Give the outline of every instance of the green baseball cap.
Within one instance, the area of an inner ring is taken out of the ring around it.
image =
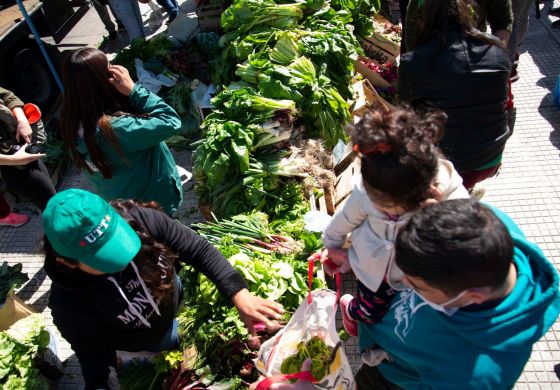
[[[109,203],[96,194],[80,189],[70,189],[58,193],[50,199],[43,214],[43,225],[45,233],[53,248],[59,255],[82,262],[95,269],[107,273],[113,273],[121,271],[129,264],[139,251],[141,242],[137,234]]]

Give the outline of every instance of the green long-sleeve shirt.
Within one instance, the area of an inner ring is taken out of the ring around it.
[[[1,100],[0,104],[4,104],[7,108],[11,110],[17,107],[23,107],[24,103],[12,92],[8,90],[1,87],[0,88],[0,100]]]
[[[513,16],[511,0],[474,0],[479,5],[478,14],[478,27],[481,31],[485,31],[487,22],[489,24],[492,31],[506,30],[512,32]],[[407,52],[413,50],[416,39],[416,29],[418,24],[419,6],[419,0],[410,0],[407,10],[405,25],[406,32],[405,36]]]
[[[178,208],[182,200],[182,189],[176,165],[169,149],[164,141],[179,131],[181,125],[181,121],[176,112],[158,96],[136,84],[129,97],[129,105],[134,111],[148,114],[148,117],[125,115],[112,118],[111,124],[125,156],[124,160],[110,143],[98,133],[97,139],[105,156],[113,168],[113,176],[106,180],[92,163],[84,140],[80,138],[77,147],[84,157],[89,167],[93,170],[93,174],[87,174],[101,196],[107,200],[122,199],[135,199],[147,202],[156,200],[165,210],[169,214]]]
[[[12,110],[17,107],[23,107],[23,103],[12,91],[0,87],[0,153],[7,153],[12,145],[16,143],[15,136],[17,121],[13,115]]]

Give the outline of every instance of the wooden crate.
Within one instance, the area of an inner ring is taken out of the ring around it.
[[[380,108],[386,112],[389,112],[395,109],[395,107],[382,98],[367,79],[353,83],[354,101],[351,106],[354,123],[357,123],[366,112],[372,109],[376,109]]]
[[[378,46],[368,38],[358,38],[359,41],[367,57],[373,59],[379,63],[394,62],[396,58],[396,56],[382,48]]]
[[[373,32],[371,36],[366,38],[370,42],[376,46],[391,54],[396,57],[400,54],[400,45],[386,38],[380,34]],[[380,23],[394,24],[392,22],[380,15],[375,15],[374,19]]]
[[[359,60],[365,58],[360,56],[354,63],[354,67],[355,71],[361,74],[368,79],[371,84],[375,86],[383,88],[388,88],[392,85],[387,81],[380,75],[372,70],[367,66]],[[384,66],[373,60],[369,60],[374,62],[377,65],[382,67]]]
[[[222,12],[228,7],[224,4],[218,5],[209,5],[206,1],[202,0],[198,6],[197,4],[196,13],[198,18],[198,22],[201,33],[202,32],[216,31],[220,29],[220,20]]]
[[[355,159],[357,153],[353,152],[351,143],[349,143],[346,149],[345,156],[335,168],[336,180],[334,186],[324,189],[324,195],[316,200],[316,206],[319,211],[332,215],[336,212],[336,210],[344,204],[352,192],[354,175],[358,174],[360,169],[359,160]]]

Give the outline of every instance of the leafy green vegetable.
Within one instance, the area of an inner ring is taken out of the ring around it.
[[[6,299],[7,294],[14,288],[18,287],[29,280],[28,276],[29,275],[22,273],[22,264],[18,263],[12,266],[10,266],[7,262],[3,262],[0,266],[0,303],[4,303]]]
[[[0,332],[0,386],[2,389],[19,390],[48,390],[48,383],[39,375],[39,371],[33,367],[33,358],[34,354],[43,352],[46,348],[49,342],[49,334],[45,329],[45,324],[41,314],[33,314],[16,322],[6,331]]]
[[[136,70],[134,60],[138,58],[145,61],[159,57],[164,57],[169,52],[173,45],[167,36],[163,35],[148,40],[140,39],[136,39],[132,41],[130,46],[118,52],[112,63],[120,65],[128,69],[132,77],[136,78]]]
[[[356,34],[363,37],[367,37],[371,35],[373,28],[373,15],[379,11],[381,7],[381,0],[333,0],[331,3],[332,8],[336,10],[347,10],[352,16],[352,23],[354,26]]]
[[[256,26],[263,25],[285,29],[295,26],[299,20],[303,17],[302,4],[277,4],[272,0],[237,0],[221,14],[221,26],[225,32],[235,30],[237,34],[246,33]]]
[[[297,352],[289,357],[285,358],[281,365],[280,371],[284,374],[292,374],[301,371],[302,364],[306,359],[311,358],[312,362],[311,367],[311,372],[316,381],[320,381],[328,374],[331,355],[334,349],[330,347],[318,336],[314,336],[306,342],[300,342],[297,347]]]

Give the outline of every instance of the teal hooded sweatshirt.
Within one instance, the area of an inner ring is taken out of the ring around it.
[[[87,147],[83,138],[79,139],[77,148],[84,158],[93,173],[86,172],[86,176],[92,181],[99,195],[108,201],[119,199],[134,199],[146,202],[157,201],[169,215],[178,208],[182,200],[182,188],[176,165],[171,153],[164,141],[173,135],[177,134],[181,126],[181,120],[175,111],[158,96],[150,92],[137,83],[129,96],[129,104],[133,112],[148,114],[144,116],[122,115],[111,118],[111,125],[116,135],[125,157],[121,157],[115,148],[103,137],[98,129],[97,139],[104,154],[113,169],[113,176],[106,180],[101,173],[91,162]]]
[[[530,356],[533,344],[543,336],[556,320],[560,310],[560,302],[557,271],[536,244],[529,242],[521,231],[509,217],[498,209],[489,207],[507,227],[514,241],[514,260],[517,270],[517,282],[511,293],[495,307],[479,310],[461,309],[451,316],[434,310],[411,290],[403,291],[396,295],[389,311],[380,323],[371,325],[359,323],[360,347],[362,351],[369,348],[378,348],[386,351],[390,357],[377,367],[386,379],[407,390],[420,389],[508,389],[513,387]]]

